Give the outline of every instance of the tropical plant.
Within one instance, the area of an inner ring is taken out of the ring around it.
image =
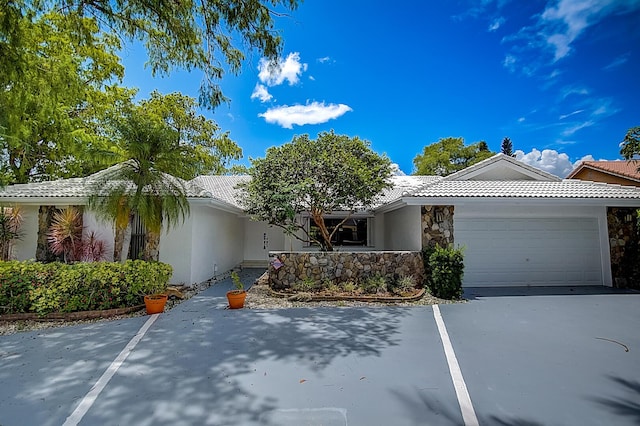
[[[366,278],[361,284],[364,292],[370,294],[374,294],[385,293],[387,290],[387,283],[385,277],[378,274],[371,276]]]
[[[244,285],[240,279],[239,275],[236,271],[232,271],[230,275],[235,290],[242,291],[244,290]]]
[[[122,112],[122,118],[114,117],[112,124],[114,134],[118,139],[118,156],[123,162],[96,174],[92,186],[92,192],[87,205],[102,219],[115,222],[114,260],[124,260],[128,253],[128,244],[124,234],[129,232],[136,215],[142,220],[146,231],[146,237],[142,258],[146,260],[157,260],[160,235],[162,228],[180,225],[190,213],[186,179],[191,179],[198,175],[214,172],[222,172],[230,159],[241,158],[241,149],[213,122],[196,113],[197,104],[194,99],[177,93],[166,95],[153,92],[150,99],[142,101],[137,105],[131,105]]]
[[[69,207],[54,212],[52,223],[49,229],[48,234],[49,247],[52,253],[58,256],[62,255],[64,263],[77,261],[96,262],[106,259],[106,245],[104,240],[100,239],[94,231],[90,232],[88,235],[84,235],[83,217],[81,209],[73,207]]]
[[[383,190],[391,186],[389,179],[391,173],[390,162],[386,156],[381,156],[370,149],[369,143],[358,138],[338,135],[331,131],[319,133],[317,140],[311,140],[308,135],[297,136],[290,142],[278,147],[269,148],[265,158],[252,160],[252,166],[249,173],[253,179],[239,186],[243,191],[243,203],[247,212],[254,220],[263,221],[283,229],[290,235],[304,242],[318,243],[324,251],[333,251],[332,239],[334,235],[356,210],[371,206]],[[346,212],[345,218],[330,231],[325,223],[324,216],[333,212]],[[311,231],[311,226],[302,219],[308,214],[319,230],[319,236]]]
[[[20,239],[22,235],[20,229],[23,221],[22,210],[18,205],[10,207],[0,206],[0,260],[6,261],[12,259],[12,250],[16,240]]]
[[[68,207],[54,213],[53,220],[48,232],[49,246],[54,255],[62,255],[65,263],[77,260],[81,257],[82,244],[83,224],[82,213],[77,209],[73,207]]]

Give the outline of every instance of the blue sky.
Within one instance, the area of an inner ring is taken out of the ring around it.
[[[483,0],[385,2],[360,0],[307,0],[291,16],[276,19],[285,41],[280,72],[269,74],[265,62],[255,53],[248,54],[241,75],[226,74],[220,85],[232,103],[202,113],[217,122],[243,148],[246,165],[249,157],[263,157],[267,148],[290,141],[294,135],[309,133],[313,139],[320,131],[329,130],[369,140],[375,152],[386,153],[408,175],[414,170],[412,160],[425,146],[444,137],[463,137],[467,143],[485,140],[493,151],[499,151],[502,138],[510,136],[521,160],[564,177],[580,159],[620,159],[619,144],[629,127],[640,126],[640,0],[551,0],[547,1]],[[131,46],[122,53],[126,70],[125,85],[140,88],[139,97],[146,98],[153,89],[166,93],[177,91],[197,97],[201,74],[178,72],[167,78],[152,78],[144,67],[145,51]]]

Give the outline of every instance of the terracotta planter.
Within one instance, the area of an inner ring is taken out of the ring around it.
[[[144,299],[146,310],[149,315],[160,313],[164,312],[164,308],[168,298],[168,294],[155,294],[151,295],[145,295]]]
[[[246,290],[231,290],[226,293],[227,298],[229,303],[229,309],[236,309],[243,308],[246,297]]]

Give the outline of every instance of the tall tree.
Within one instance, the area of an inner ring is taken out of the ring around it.
[[[633,127],[628,130],[621,144],[621,148],[620,152],[623,157],[627,160],[636,160],[640,155],[640,126],[636,127]],[[640,171],[640,166],[638,167],[639,171]]]
[[[501,153],[510,156],[514,156],[512,140],[508,137],[506,137],[502,140],[501,149]]]
[[[465,168],[478,162],[488,158],[495,154],[489,150],[487,144],[483,141],[466,146],[465,147],[463,138],[457,138],[450,137],[446,138],[442,138],[437,142],[424,147],[423,153],[416,156],[413,161],[416,175],[434,175],[445,176]]]
[[[116,237],[114,248],[114,260],[126,258],[128,247],[126,235],[136,215],[140,217],[146,229],[146,236],[143,258],[147,260],[157,260],[160,235],[163,226],[170,227],[181,224],[190,212],[185,181],[201,174],[224,171],[228,161],[241,158],[241,149],[213,122],[196,113],[197,102],[192,98],[179,94],[162,95],[153,91],[151,98],[126,108],[122,115],[114,117],[112,127],[118,140],[114,152],[122,162],[97,174],[88,206],[101,217],[115,223]]]
[[[85,18],[90,18],[104,29],[118,35],[122,40],[141,41],[147,49],[150,68],[154,75],[168,75],[175,67],[190,70],[198,69],[204,72],[200,95],[201,104],[215,107],[226,100],[218,84],[225,71],[239,72],[244,56],[241,48],[254,49],[269,59],[275,59],[281,52],[282,40],[275,28],[275,19],[297,8],[299,0],[189,0],[185,1],[165,0],[148,1],[142,0],[65,0],[58,2],[47,0],[23,0],[13,1],[1,0],[0,5],[0,71],[18,75],[24,64],[20,61],[21,38],[25,33],[17,22],[23,19],[36,18],[49,12],[58,12],[67,18],[70,36],[82,38],[86,35],[85,29],[76,23]]]
[[[346,222],[357,209],[364,209],[371,205],[383,189],[390,187],[391,163],[387,156],[381,156],[370,149],[369,142],[343,135],[337,135],[333,131],[320,133],[314,141],[307,135],[297,136],[290,142],[278,147],[269,148],[265,158],[252,160],[252,166],[249,172],[252,179],[242,186],[244,193],[243,201],[248,214],[255,220],[265,221],[284,230],[290,235],[303,241],[318,243],[323,250],[333,251],[332,238],[342,223]],[[328,229],[323,217],[331,212],[347,212],[344,220],[332,230]],[[308,214],[320,230],[320,236],[314,235],[301,219],[303,214]]]
[[[100,33],[96,22],[90,19],[79,19],[74,23],[82,28],[83,38],[73,36],[67,19],[58,13],[50,13],[33,20],[24,17],[15,23],[21,38],[16,58],[17,64],[12,72],[0,73],[0,165],[3,171],[0,179],[8,183],[24,183],[35,180],[44,180],[88,174],[100,168],[94,161],[96,151],[107,149],[108,143],[100,128],[101,120],[114,105],[127,101],[135,92],[117,86],[124,73],[116,52],[120,45],[116,38]]]

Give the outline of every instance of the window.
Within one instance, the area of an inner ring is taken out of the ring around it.
[[[342,224],[332,237],[331,243],[335,246],[368,246],[368,218],[350,218]],[[335,218],[324,218],[325,224],[330,234],[338,226],[345,218]],[[321,240],[320,231],[314,220],[310,220],[310,235],[313,235],[316,239]]]

